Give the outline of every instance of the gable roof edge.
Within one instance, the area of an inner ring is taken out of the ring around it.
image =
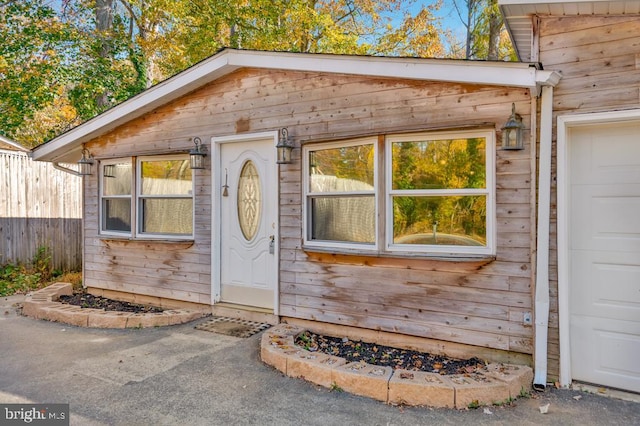
[[[442,59],[403,58],[257,51],[226,49],[207,59],[123,102],[46,143],[35,148],[32,154],[34,160],[55,161],[75,151],[79,158],[82,144],[155,109],[240,68],[278,69],[293,71],[359,75],[376,77],[504,86],[528,88],[535,94],[540,85],[545,85],[548,78],[539,74],[544,72],[527,63],[504,62],[488,62]]]
[[[3,145],[10,147],[12,151],[13,150],[24,152],[29,152],[30,150],[29,149],[14,141],[4,136],[0,135],[0,149],[3,149],[2,146]]]

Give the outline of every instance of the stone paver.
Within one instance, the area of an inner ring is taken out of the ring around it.
[[[37,319],[59,322],[82,327],[103,328],[139,328],[156,327],[181,324],[203,317],[205,313],[181,309],[166,310],[161,313],[133,313],[114,311],[105,311],[100,309],[84,308],[59,302],[59,297],[63,295],[73,295],[72,283],[56,283],[37,291],[27,296],[23,304],[22,314]]]
[[[449,376],[449,380],[453,383],[455,391],[455,407],[459,409],[503,403],[509,399],[509,387],[506,383],[479,373],[475,373],[471,375],[455,375]]]
[[[490,364],[480,370],[469,374],[445,376],[428,372],[400,370],[358,362],[347,363],[344,359],[322,353],[312,352],[295,345],[295,337],[306,330],[300,327],[284,324],[279,324],[264,332],[261,342],[261,357],[263,362],[272,366],[290,377],[301,378],[324,387],[338,389],[392,404],[464,409],[471,407],[504,403],[530,391],[533,379],[532,369],[527,366],[503,364]]]
[[[343,390],[355,394],[369,397],[384,402],[388,402],[388,384],[393,372],[393,368],[372,365],[364,362],[353,362],[335,368],[333,376],[334,385]]]
[[[442,407],[449,408],[454,408],[455,396],[455,389],[453,383],[444,376],[438,374],[419,371],[412,371],[397,369],[394,373],[389,382],[389,403],[401,405]]]

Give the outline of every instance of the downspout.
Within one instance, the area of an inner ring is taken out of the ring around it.
[[[551,178],[552,146],[553,87],[545,84],[542,88],[541,100],[539,180],[538,189],[538,200],[537,253],[536,279],[534,312],[535,324],[534,371],[533,387],[537,390],[544,390],[546,386],[547,372],[548,343],[549,301],[549,252],[550,228]]]

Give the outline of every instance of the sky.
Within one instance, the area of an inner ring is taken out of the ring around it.
[[[466,30],[455,8],[455,2],[460,9],[461,13],[466,14],[466,0],[440,0],[441,5],[440,9],[435,12],[435,16],[440,19],[442,29],[451,31],[456,40],[464,41],[466,38]],[[413,16],[424,6],[438,3],[438,0],[416,0],[409,11]],[[447,47],[447,41],[443,39],[442,42]]]
[[[443,28],[452,30],[458,38],[464,38],[466,33],[465,29],[456,11],[454,4],[454,0],[444,0],[442,6],[439,11],[435,15],[442,19],[442,24]],[[464,6],[465,0],[456,0],[461,10],[461,12],[466,13],[466,7]],[[430,4],[435,3],[432,1],[419,1],[420,4]]]

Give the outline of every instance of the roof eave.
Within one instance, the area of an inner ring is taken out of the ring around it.
[[[456,60],[378,57],[253,51],[243,51],[227,49],[193,66],[171,78],[143,92],[44,144],[34,149],[33,159],[43,161],[67,161],[74,152],[79,156],[79,150],[83,144],[192,91],[240,68],[247,67],[309,72],[323,72],[377,77],[473,84],[480,84],[528,88],[535,94],[541,83],[540,70],[526,63],[501,62],[476,62]]]
[[[596,15],[600,16],[636,14],[640,14],[640,1],[635,0],[508,0],[498,0],[500,10],[505,22],[506,27],[520,60],[525,62],[537,59],[532,56],[532,50],[533,16],[583,16]]]
[[[25,152],[29,152],[30,150],[29,149],[10,139],[1,135],[0,136],[0,142],[5,145],[9,146],[17,151]]]

